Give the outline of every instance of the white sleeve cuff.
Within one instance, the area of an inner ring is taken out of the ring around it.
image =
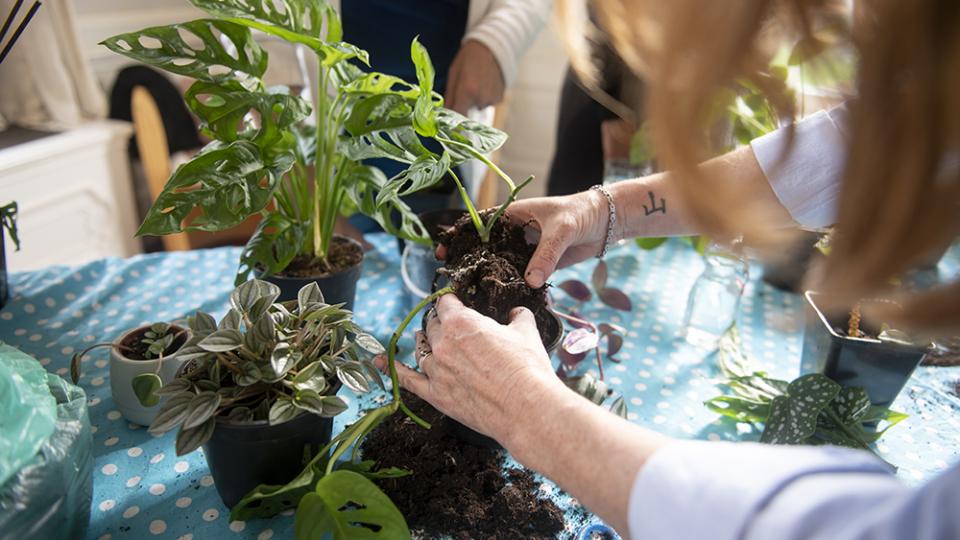
[[[677,441],[655,452],[637,475],[632,488],[628,508],[628,522],[632,538],[709,538],[717,540],[741,538],[750,522],[776,494],[795,480],[812,474],[827,473],[857,473],[890,474],[889,467],[868,453],[833,447],[790,447],[743,443],[692,441]]]
[[[787,154],[783,154],[790,137],[788,128],[782,128],[751,141],[751,145],[760,166],[779,200],[798,224],[811,228],[821,228],[835,224],[841,183],[847,150],[844,135],[846,108],[841,106],[829,111],[821,111],[795,124],[792,145]]]
[[[523,54],[530,46],[545,23],[550,11],[550,2],[546,0],[513,0],[499,3],[491,8],[474,27],[468,29],[462,41],[475,40],[484,44],[491,52],[499,64],[506,88],[509,88],[516,79],[520,60]]]

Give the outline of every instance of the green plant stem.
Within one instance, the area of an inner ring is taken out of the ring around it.
[[[325,182],[321,174],[324,169],[325,147],[325,141],[324,131],[326,116],[326,110],[328,98],[326,94],[327,82],[327,70],[318,57],[318,76],[316,122],[316,140],[315,159],[313,175],[314,198],[313,235],[314,256],[321,259],[326,257],[326,246],[323,239],[322,223],[324,216],[323,204],[327,197]]]
[[[394,332],[387,347],[388,366],[392,385],[392,392],[394,400],[408,417],[419,425],[427,429],[430,429],[430,424],[420,418],[407,407],[403,402],[400,395],[400,388],[399,379],[396,367],[396,357],[397,344],[403,332],[415,315],[428,305],[443,295],[454,292],[452,287],[445,287],[433,293],[422,300],[405,318]]]
[[[506,182],[511,191],[515,190],[516,188],[512,179],[486,156],[469,145],[449,139],[441,137],[434,138],[439,142],[451,145],[466,151],[481,161],[489,167],[502,179]]]
[[[504,213],[509,205],[515,201],[519,191],[528,185],[534,178],[533,174],[519,184],[519,185],[513,187],[505,202],[498,208],[488,221],[484,228],[484,232],[481,236],[482,241],[485,243],[489,241],[489,237],[496,222]]]
[[[480,216],[477,210],[473,204],[466,189],[452,167],[447,169],[447,171],[454,180],[456,184],[461,197],[465,204],[472,221],[479,234],[483,236],[484,225]]]
[[[862,439],[860,435],[852,430],[846,425],[841,420],[833,410],[832,410],[829,405],[823,409],[824,414],[846,435],[858,443],[861,448],[872,452],[872,449]]]

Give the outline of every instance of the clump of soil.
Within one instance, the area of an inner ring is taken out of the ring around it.
[[[449,277],[458,298],[467,306],[503,324],[508,324],[510,311],[517,306],[526,307],[534,313],[542,338],[550,339],[543,333],[554,326],[548,321],[546,285],[534,290],[524,280],[524,273],[536,247],[526,241],[523,226],[512,222],[503,215],[493,228],[489,242],[483,244],[469,216],[464,216],[450,229],[439,234],[441,243],[446,246],[446,256],[444,266],[437,274]]]
[[[128,335],[120,342],[120,351],[125,358],[132,360],[156,360],[158,357],[151,356],[149,359],[146,354],[151,344],[143,342],[144,334],[151,329],[147,327]],[[187,336],[181,327],[172,325],[167,333],[180,334],[173,341],[171,345],[164,351],[164,356],[168,356],[172,354],[182,347],[187,340]]]
[[[960,335],[954,337],[938,341],[938,347],[935,347],[927,353],[921,363],[921,365],[928,366],[949,367],[960,366]]]
[[[286,269],[278,273],[280,276],[287,277],[305,278],[320,277],[334,274],[347,269],[359,263],[363,255],[363,251],[356,243],[345,238],[334,237],[331,242],[326,261],[309,256],[299,255],[293,259]]]
[[[376,461],[376,467],[399,467],[413,471],[412,475],[400,478],[377,480],[379,485],[403,514],[412,530],[425,532],[429,537],[448,535],[458,539],[554,539],[564,532],[564,514],[554,502],[537,496],[539,486],[531,472],[525,469],[510,469],[505,475],[502,467],[505,456],[502,452],[467,444],[453,435],[454,422],[411,393],[404,391],[401,398],[419,416],[433,425],[429,430],[421,428],[403,414],[394,414],[371,433],[363,444],[363,459]]]

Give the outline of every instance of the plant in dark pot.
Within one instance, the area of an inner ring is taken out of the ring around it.
[[[178,354],[190,338],[190,331],[177,325],[164,322],[157,322],[126,331],[113,342],[95,344],[74,355],[71,362],[71,376],[75,385],[81,377],[81,365],[87,354],[98,348],[110,347],[109,365],[111,394],[117,408],[127,420],[136,424],[147,426],[151,424],[159,413],[161,398],[158,392],[161,387],[174,379],[184,361]]]
[[[886,407],[893,402],[929,349],[928,345],[914,342],[902,332],[890,329],[868,314],[877,306],[890,309],[892,302],[884,299],[866,300],[860,302],[851,312],[842,314],[829,313],[821,309],[817,303],[821,295],[809,290],[805,293],[806,309],[806,323],[801,364],[801,373],[822,373],[843,385],[864,388],[874,405]]]
[[[376,220],[388,233],[428,245],[429,239],[417,217],[401,198],[440,183],[447,168],[435,166],[437,156],[423,145],[421,137],[441,137],[459,144],[460,153],[445,154],[440,163],[456,165],[473,156],[469,152],[488,153],[503,143],[500,133],[442,107],[443,98],[433,91],[434,72],[425,49],[414,39],[410,52],[419,78],[416,86],[392,76],[360,69],[370,61],[366,52],[344,41],[338,13],[324,0],[279,3],[271,0],[190,0],[211,17],[108,37],[103,44],[113,51],[149,65],[197,80],[185,93],[186,104],[199,119],[201,131],[213,141],[174,172],[138,230],[139,235],[164,235],[191,229],[215,231],[233,227],[256,213],[263,219],[242,253],[236,283],[242,282],[251,273],[279,284],[283,300],[293,299],[305,282],[317,281],[329,302],[352,307],[363,254],[360,244],[333,234],[337,215],[358,210]],[[267,55],[254,38],[253,29],[312,51],[319,71],[314,105],[283,87],[266,88],[262,79],[267,67]],[[363,164],[365,159],[382,156],[410,166],[389,180],[378,168]]]
[[[193,336],[179,353],[185,363],[176,378],[159,391],[167,398],[149,431],[159,434],[179,427],[176,439],[176,453],[181,456],[202,446],[217,489],[226,506],[231,507],[258,484],[282,484],[294,478],[308,461],[331,440],[332,417],[347,409],[347,404],[336,395],[342,384],[357,392],[369,392],[372,383],[383,383],[368,356],[383,349],[378,342],[352,322],[351,313],[338,304],[327,304],[315,282],[302,287],[295,302],[276,303],[281,291],[275,284],[253,279],[238,286],[230,295],[231,308],[219,323],[203,311],[188,319]]]
[[[7,233],[13,242],[16,250],[20,250],[20,243],[17,226],[18,206],[16,202],[12,202],[0,207],[0,310],[4,306],[9,296],[5,246]]]

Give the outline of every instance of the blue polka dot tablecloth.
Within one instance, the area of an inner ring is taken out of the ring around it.
[[[92,343],[113,340],[124,331],[149,321],[181,319],[199,308],[220,317],[225,313],[239,254],[237,247],[210,250],[137,256],[127,260],[108,259],[73,268],[55,267],[33,272],[11,274],[12,298],[0,314],[0,338],[36,357],[50,371],[67,378],[71,355]],[[680,242],[672,241],[653,251],[640,251],[629,243],[608,254],[611,283],[627,292],[635,307],[632,313],[614,311],[593,300],[577,309],[591,319],[619,324],[629,330],[618,363],[605,363],[606,381],[626,398],[630,420],[675,437],[717,440],[755,440],[760,436],[747,425],[719,419],[702,405],[704,401],[718,394],[719,375],[712,356],[679,344],[677,337],[690,288],[704,266],[700,256]],[[94,492],[88,538],[94,540],[157,538],[175,540],[293,538],[292,512],[267,520],[231,523],[228,510],[221,504],[201,451],[179,458],[174,452],[174,434],[153,437],[143,427],[127,423],[113,405],[109,389],[107,351],[96,351],[84,361],[81,385],[87,393],[95,446]],[[910,484],[920,482],[947,468],[960,452],[960,400],[954,392],[960,369],[920,367],[893,407],[911,416],[884,436],[876,448],[885,459],[899,466],[899,475]],[[744,347],[758,368],[785,380],[798,376],[803,330],[803,302],[800,296],[780,292],[758,280],[759,268],[753,266],[738,319]],[[394,238],[373,234],[357,293],[356,321],[385,342],[407,310]],[[960,274],[960,249],[956,246],[937,268],[944,277]],[[587,280],[595,262],[589,261],[557,273],[555,282],[576,277]],[[362,402],[343,391],[352,408],[336,418],[335,432],[356,419]],[[548,485],[545,489],[570,509],[577,504]],[[412,351],[412,329],[401,343],[401,350]],[[570,300],[557,293],[559,306],[571,307]],[[582,523],[570,521],[569,532]],[[383,401],[383,394],[366,399]]]

